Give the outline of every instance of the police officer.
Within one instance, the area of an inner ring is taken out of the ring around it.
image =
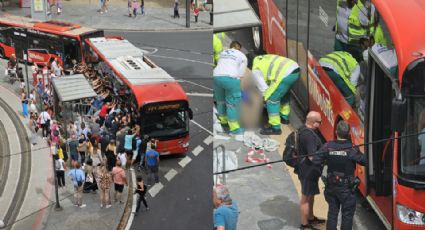
[[[264,128],[259,132],[263,135],[281,135],[281,123],[288,124],[289,122],[290,104],[289,106],[290,95],[289,90],[294,83],[300,78],[299,69],[299,65],[294,61],[288,58],[278,55],[268,54],[266,55],[262,55],[255,57],[253,61],[252,72],[258,88],[263,94],[263,98],[266,104],[268,115],[268,122],[271,127]]]
[[[337,139],[326,143],[319,151],[324,153],[314,156],[312,162],[317,165],[324,163],[328,166],[325,184],[326,184],[324,194],[329,206],[327,225],[327,230],[334,230],[337,226],[338,214],[341,207],[342,217],[341,230],[351,230],[356,206],[356,200],[354,192],[359,182],[354,173],[356,167],[356,163],[365,166],[367,163],[367,158],[361,153],[357,147],[352,147],[352,144],[350,140],[350,127],[346,122],[341,120],[337,125],[336,131]]]

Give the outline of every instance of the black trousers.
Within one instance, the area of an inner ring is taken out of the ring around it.
[[[47,124],[41,124],[42,130],[42,135],[43,137],[47,137],[48,133],[48,128],[49,128]]]
[[[65,186],[65,182],[64,171],[60,170],[56,171],[56,174],[58,182],[58,186],[61,187]]]
[[[137,201],[136,212],[138,212],[140,208],[140,203],[143,202],[143,203],[145,207],[145,208],[149,208],[148,207],[145,197],[145,194],[143,194],[139,193],[138,199]]]
[[[342,215],[341,230],[351,230],[353,223],[353,217],[355,212],[356,206],[356,201],[355,194],[353,194],[348,186],[327,186],[324,192],[325,198],[329,206],[327,221],[327,230],[337,230],[338,214],[341,208]]]

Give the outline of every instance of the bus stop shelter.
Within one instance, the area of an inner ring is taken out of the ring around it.
[[[81,74],[77,74],[59,78],[55,78],[52,80],[53,86],[53,101],[54,113],[58,115],[61,119],[61,121],[67,121],[71,120],[74,121],[74,113],[78,113],[79,115],[83,115],[87,113],[90,106],[89,100],[97,96],[97,95],[85,77]]]

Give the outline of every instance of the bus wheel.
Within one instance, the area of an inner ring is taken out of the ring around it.
[[[263,45],[261,27],[253,27],[252,30],[252,36],[254,44],[255,52],[258,53],[262,53],[263,51]]]

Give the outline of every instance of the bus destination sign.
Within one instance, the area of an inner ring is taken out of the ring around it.
[[[176,102],[165,103],[157,104],[149,104],[145,106],[145,109],[146,113],[155,113],[171,111],[176,110],[180,110],[185,107],[186,102],[178,101]]]

